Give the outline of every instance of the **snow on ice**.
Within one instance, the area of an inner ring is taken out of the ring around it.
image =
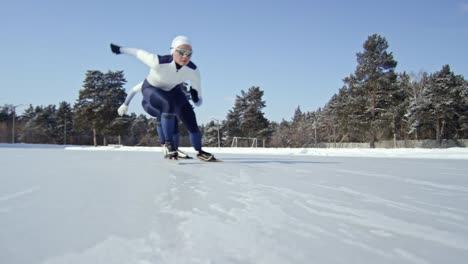
[[[219,163],[205,163],[195,160],[168,161],[163,159],[159,148],[127,147],[70,147],[2,144],[0,148],[0,263],[18,264],[107,263],[144,264],[157,263],[318,263],[465,263],[468,258],[468,148],[443,149],[207,149],[225,162]]]

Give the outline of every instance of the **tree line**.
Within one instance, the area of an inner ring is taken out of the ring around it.
[[[468,135],[468,83],[463,76],[452,72],[449,65],[443,65],[440,70],[434,73],[423,72],[416,75],[405,72],[399,73],[395,71],[397,64],[392,53],[387,51],[389,46],[387,40],[377,33],[368,37],[363,46],[363,50],[357,53],[357,66],[354,72],[343,79],[343,85],[322,108],[304,113],[298,105],[291,120],[283,120],[279,123],[268,120],[263,113],[266,103],[263,99],[264,91],[259,87],[253,86],[246,91],[242,90],[237,96],[233,107],[228,112],[225,120],[214,120],[201,126],[205,146],[230,146],[234,138],[244,138],[246,146],[250,144],[249,139],[256,138],[268,147],[320,147],[322,143],[367,142],[372,149],[377,141],[388,140],[416,140],[433,139],[441,145],[443,139],[465,139]],[[0,106],[0,142],[11,142],[90,145],[122,144],[127,145],[159,145],[155,131],[156,119],[134,114],[119,117],[116,109],[124,102],[126,95],[123,87],[126,82],[122,71],[104,73],[96,70],[86,72],[83,87],[79,92],[78,98],[73,106],[66,102],[61,102],[58,107],[54,105],[28,107],[21,116],[16,117],[15,106],[9,105]],[[187,132],[181,124],[181,145],[189,145]]]
[[[274,139],[282,146],[293,146],[297,147],[315,145],[321,142],[368,142],[371,148],[375,147],[376,140],[415,140],[434,139],[440,147],[443,139],[466,139],[468,135],[468,83],[461,75],[457,75],[452,72],[449,65],[442,66],[441,70],[431,74],[425,72],[412,76],[406,72],[396,73],[395,68],[397,64],[393,57],[392,53],[387,52],[388,46],[386,39],[374,33],[365,41],[362,52],[357,53],[358,64],[354,73],[344,79],[344,84],[325,106],[315,111],[303,113],[297,108],[292,121],[283,121],[277,128],[279,137]]]

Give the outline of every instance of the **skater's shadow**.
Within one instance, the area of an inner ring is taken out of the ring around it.
[[[315,161],[311,160],[286,159],[264,158],[222,158],[222,162],[216,162],[220,164],[227,163],[252,164],[282,164],[286,165],[299,164],[339,164],[340,162]],[[193,163],[195,162],[191,162],[189,163],[179,163],[182,164],[200,164],[199,162]]]
[[[255,164],[265,164],[269,163],[280,164],[285,164],[289,165],[294,164],[336,164],[340,162],[326,162],[307,160],[289,159],[259,158],[247,159],[249,158],[227,158],[223,159],[224,162],[233,163]]]

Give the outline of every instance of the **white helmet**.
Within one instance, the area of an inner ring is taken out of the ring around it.
[[[176,48],[182,45],[192,45],[190,40],[189,38],[185,36],[180,35],[176,37],[175,37],[172,42],[171,47],[171,54],[173,54],[175,52]]]

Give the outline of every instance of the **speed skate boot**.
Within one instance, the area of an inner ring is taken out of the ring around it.
[[[162,150],[162,152],[164,156],[165,157],[167,153],[167,149],[165,145],[166,144],[162,144],[161,146]]]
[[[216,161],[216,158],[210,153],[206,152],[202,150],[201,149],[197,155],[197,159],[198,158],[203,161]]]
[[[186,153],[182,151],[179,149],[177,149],[178,157],[178,158],[183,159],[192,159],[192,157],[191,157]]]
[[[178,153],[176,149],[174,147],[172,142],[171,141],[167,141],[165,144],[165,151],[164,149],[165,156],[163,156],[167,159],[173,160],[177,160],[178,158]]]

